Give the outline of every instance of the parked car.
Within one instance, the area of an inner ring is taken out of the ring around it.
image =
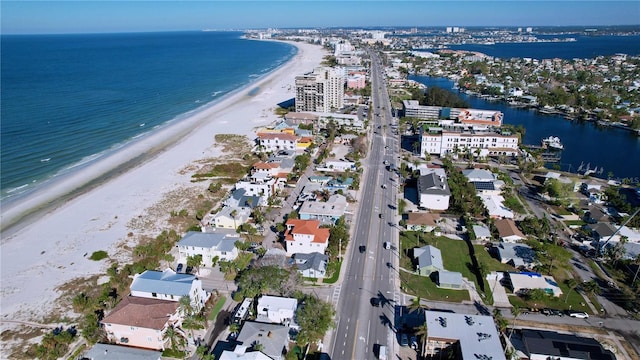
[[[400,340],[399,344],[404,347],[409,345],[409,342],[408,337],[406,333],[402,333],[400,336]]]
[[[193,267],[189,266],[187,266],[185,272],[185,273],[190,274],[191,274],[191,273],[193,269]]]
[[[179,273],[181,273],[183,269],[183,265],[182,263],[178,263],[176,268],[176,272]]]
[[[584,312],[569,312],[569,316],[572,317],[583,319],[586,319],[590,316],[586,313]]]
[[[387,347],[383,345],[380,345],[378,349],[378,359],[381,360],[387,360]]]
[[[416,336],[414,335],[412,335],[410,339],[410,345],[414,350],[417,349],[418,345]]]

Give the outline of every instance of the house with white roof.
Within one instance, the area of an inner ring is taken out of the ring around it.
[[[256,173],[249,177],[236,182],[235,187],[237,189],[245,189],[245,196],[257,196],[261,197],[261,201],[260,206],[265,206],[267,201],[274,193],[277,187],[278,178],[275,178],[267,174]]]
[[[352,171],[352,172],[357,170],[355,162],[349,161],[332,160],[330,161],[326,161],[324,165],[316,168],[316,171],[331,172],[339,172]]]
[[[478,225],[474,225],[473,224],[472,229],[476,237],[476,240],[485,241],[489,241],[492,237],[491,233],[489,229],[486,225],[482,224]]]
[[[264,295],[258,299],[256,310],[257,309],[256,321],[260,322],[286,325],[287,327],[295,323],[294,319],[298,304],[297,299],[293,298],[280,297],[274,296]]]
[[[490,171],[483,169],[467,169],[462,171],[463,175],[468,178],[468,182],[492,182],[498,179],[497,178],[496,175]]]
[[[481,194],[477,196],[479,196],[485,207],[490,217],[496,219],[514,219],[514,213],[502,203],[506,200],[501,195],[489,194]]]
[[[184,296],[189,296],[193,307],[198,311],[202,309],[209,298],[211,294],[202,289],[202,281],[195,276],[190,274],[179,274],[170,269],[166,269],[162,271],[147,270],[140,274],[135,274],[130,288],[131,296],[177,302]]]
[[[287,256],[291,256],[297,253],[302,253],[309,254],[315,252],[324,254],[328,245],[330,230],[329,228],[320,228],[320,222],[316,220],[311,220],[289,219],[286,223],[285,240]]]
[[[433,210],[447,210],[449,206],[449,202],[451,194],[446,178],[446,177],[438,175],[434,172],[419,177],[417,183],[419,203],[420,207]]]
[[[229,261],[234,260],[238,255],[238,250],[235,245],[236,241],[240,240],[239,235],[233,234],[190,231],[177,243],[180,258],[186,259],[188,256],[202,255],[202,259],[205,266],[210,266],[214,257],[220,260]]]
[[[343,195],[337,194],[333,194],[326,202],[314,201],[305,201],[298,211],[300,219],[305,220],[317,220],[324,224],[335,224],[338,219],[344,215],[348,204],[346,199]]]
[[[316,252],[310,254],[306,254],[298,253],[293,255],[292,259],[293,259],[298,271],[303,277],[312,278],[323,278],[326,276],[326,272],[329,259],[330,258],[326,255]]]
[[[250,345],[236,345],[233,351],[223,350],[218,360],[274,360],[260,351],[247,351],[250,347]]]
[[[465,314],[434,311],[425,311],[427,333],[424,352],[427,358],[434,358],[446,351],[453,351],[454,358],[461,359],[506,360],[497,329],[491,316]]]
[[[532,272],[522,272],[520,273],[506,273],[505,277],[510,285],[514,294],[521,294],[529,290],[536,289],[540,289],[550,295],[557,297],[561,296],[563,292],[562,291],[552,276],[547,276]]]

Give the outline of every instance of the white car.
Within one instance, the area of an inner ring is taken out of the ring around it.
[[[383,245],[385,249],[389,249],[391,248],[391,244],[388,242],[384,242]]]
[[[583,312],[573,312],[569,313],[569,316],[582,319],[585,319],[589,317],[587,313]]]

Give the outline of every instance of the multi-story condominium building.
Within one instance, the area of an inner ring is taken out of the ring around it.
[[[310,111],[321,112],[330,112],[333,110],[342,108],[344,103],[344,90],[345,78],[342,70],[326,67],[316,69],[311,73],[298,76],[295,79],[296,92],[295,99],[295,104],[296,112]]]
[[[417,100],[403,100],[403,108],[404,116],[427,120],[434,120],[440,125],[449,125],[463,127],[467,127],[471,126],[475,128],[500,127],[502,125],[503,113],[499,111],[474,109],[452,108],[445,107],[420,105]]]
[[[309,220],[289,219],[286,223],[285,240],[287,253],[287,257],[297,253],[305,253],[307,254],[315,252],[323,254],[328,246],[329,232],[329,228],[320,228],[320,222],[316,220]]]
[[[269,152],[276,152],[280,150],[296,150],[298,141],[298,137],[292,134],[280,132],[275,133],[259,133],[257,136],[257,140],[259,147],[262,151]]]
[[[513,135],[509,133],[500,133],[492,131],[482,131],[464,130],[457,128],[429,127],[425,126],[420,129],[421,135],[421,157],[426,158],[426,154],[435,154],[440,156],[444,156],[448,154],[455,156],[465,154],[469,152],[474,156],[484,157],[489,156],[514,155],[518,153],[518,147],[519,139],[517,135]]]

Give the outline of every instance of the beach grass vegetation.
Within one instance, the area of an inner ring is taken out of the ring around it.
[[[109,257],[106,251],[100,250],[98,251],[93,252],[89,258],[90,259],[95,261],[99,261]]]

